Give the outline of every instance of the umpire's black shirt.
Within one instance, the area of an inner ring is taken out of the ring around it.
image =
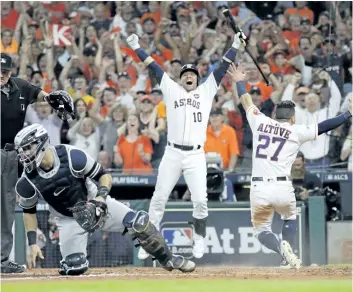
[[[1,88],[1,149],[3,149],[6,143],[14,144],[14,139],[16,135],[23,127],[26,111],[27,106],[37,100],[38,94],[43,90],[36,86],[35,86],[24,80],[19,78],[11,77],[8,82],[8,84]]]

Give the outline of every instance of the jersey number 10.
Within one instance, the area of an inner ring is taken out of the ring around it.
[[[256,158],[267,159],[267,155],[263,153],[261,153],[261,150],[266,150],[269,146],[271,142],[271,137],[264,135],[259,135],[259,142],[265,141],[263,142],[265,143],[257,145],[256,154]],[[269,159],[272,161],[278,161],[278,157],[286,141],[286,139],[279,137],[272,137],[272,144],[278,144],[277,148],[274,153],[272,157]]]
[[[202,120],[202,113],[200,112],[196,112],[198,113],[194,112],[193,115],[195,124],[197,122],[201,122]]]

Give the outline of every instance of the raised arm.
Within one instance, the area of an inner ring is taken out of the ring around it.
[[[48,22],[45,22],[44,27],[43,34],[45,42],[44,42],[46,50],[47,58],[47,77],[51,82],[54,77],[55,77],[54,72],[54,54],[53,49],[54,43],[52,34],[49,31],[49,26]]]
[[[62,86],[65,86],[65,84],[70,84],[70,82],[68,80],[68,75],[70,70],[72,66],[73,56],[71,56],[71,59],[65,64],[63,69],[60,74],[59,79],[60,82]],[[65,88],[66,90],[69,88]]]
[[[75,141],[76,140],[76,136],[79,131],[80,128],[83,120],[85,116],[85,114],[83,114],[79,117],[81,118],[72,126],[70,124],[70,128],[67,133],[67,139],[71,141]]]
[[[164,47],[161,43],[161,36],[162,32],[164,36],[164,41],[167,42],[173,53],[173,58],[176,59],[181,59],[180,51],[172,39],[169,33],[169,20],[164,18],[162,18],[160,23],[157,27],[154,38],[154,42],[156,47],[161,51],[163,51]]]
[[[33,37],[29,36],[28,35],[24,41],[23,39],[22,45],[20,50],[21,54],[20,63],[19,76],[22,80],[23,79],[27,80],[27,75],[26,70],[27,72],[27,66],[29,63],[28,53],[30,49],[31,44],[33,40]]]
[[[351,119],[352,115],[352,100],[350,100],[350,105],[349,110],[342,114],[333,118],[328,119],[318,124],[318,135],[320,135],[327,132],[332,130],[338,127],[350,119]]]
[[[118,74],[119,74],[123,73],[124,69],[124,66],[122,54],[120,48],[120,43],[119,45],[120,39],[120,33],[115,33],[113,40],[113,42],[115,53],[115,57],[117,70]]]
[[[246,74],[241,71],[240,65],[236,65],[232,63],[229,67],[229,68],[228,72],[232,79],[236,84],[237,93],[238,97],[239,95],[240,101],[246,113],[248,109],[254,105],[252,99],[250,95],[246,90],[245,79]]]
[[[26,20],[26,15],[25,13],[21,13],[18,19],[14,33],[13,39],[18,43],[16,44],[20,44],[21,38],[21,33],[23,24]],[[26,35],[22,36],[25,37],[26,37]]]
[[[141,61],[145,63],[148,68],[155,76],[159,84],[161,84],[162,79],[165,72],[159,64],[141,48],[139,44],[139,39],[137,35],[135,34],[131,34],[126,40],[129,45],[135,52]]]
[[[231,48],[226,52],[222,59],[224,59],[223,60],[219,67],[213,71],[213,74],[217,84],[219,86],[231,63],[235,61],[236,53],[236,52],[240,47],[242,44],[242,40],[240,39],[241,35],[244,39],[245,37],[242,32],[238,32],[234,37],[233,43]]]
[[[85,36],[85,29],[82,27],[80,27],[79,30],[79,49],[82,54],[84,50]]]
[[[329,75],[326,71],[322,71],[319,75],[320,79],[322,79],[326,80],[329,86],[330,90],[330,96],[331,94],[328,104],[328,117],[335,117],[339,111],[342,98],[341,93],[338,87],[333,79]]]
[[[95,67],[96,65],[99,69],[102,64],[103,54],[103,46],[101,42],[97,39],[96,42],[98,48],[97,51],[95,58]]]
[[[103,95],[103,91],[100,89],[98,89],[95,97],[96,99],[92,107],[88,112],[89,116],[99,125],[101,125],[104,121],[105,119],[101,116],[100,111],[102,95]]]

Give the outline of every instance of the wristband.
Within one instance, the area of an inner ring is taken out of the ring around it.
[[[99,185],[98,190],[97,196],[104,197],[102,198],[106,199],[110,191],[108,187],[104,186],[100,186]]]
[[[144,60],[144,64],[148,66],[149,65],[153,62],[154,62],[154,59],[150,56],[148,57]]]
[[[239,81],[236,83],[238,95],[240,97],[245,94],[247,93],[246,86],[244,81]]]
[[[232,48],[230,48],[222,58],[224,61],[231,64],[235,59],[236,55],[236,48],[235,50],[232,46]]]
[[[34,231],[31,231],[27,232],[28,245],[30,246],[36,244],[37,237],[37,233]]]

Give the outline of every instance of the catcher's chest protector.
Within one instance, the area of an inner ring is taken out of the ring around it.
[[[48,204],[58,212],[66,216],[73,217],[72,212],[67,209],[73,207],[78,201],[87,201],[87,190],[84,178],[78,178],[73,175],[70,168],[69,160],[70,158],[64,145],[55,146],[55,147],[60,163],[59,167],[55,174],[49,178],[44,178],[35,170],[30,173],[26,173],[27,178],[36,188]]]

